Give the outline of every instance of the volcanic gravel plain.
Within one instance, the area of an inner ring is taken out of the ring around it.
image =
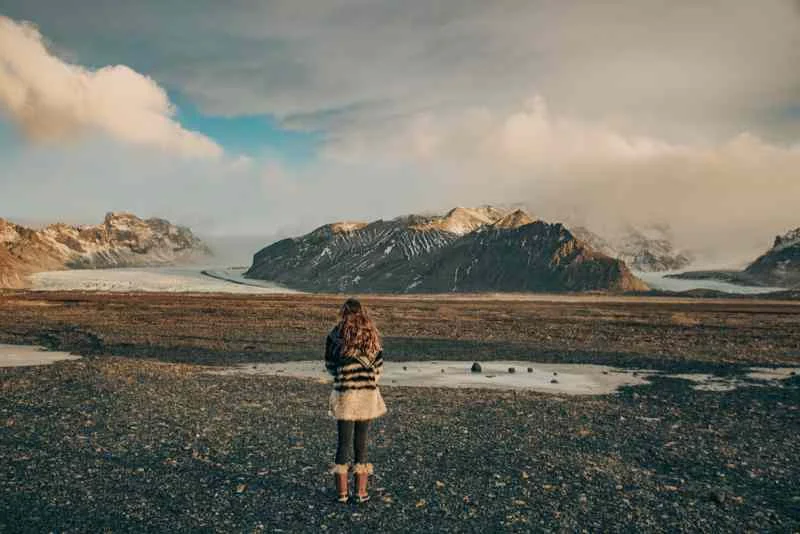
[[[326,413],[330,385],[312,379],[213,372],[236,365],[321,359],[325,336],[335,321],[342,296],[310,295],[150,294],[8,291],[0,293],[0,343],[36,345],[83,356],[42,366],[0,368],[0,532],[799,532],[800,520],[800,376],[765,381],[746,377],[751,367],[797,367],[800,362],[800,303],[771,300],[575,296],[501,297],[487,296],[363,297],[383,334],[387,361],[512,361],[540,363],[587,363],[676,374],[705,373],[740,379],[746,385],[730,391],[699,391],[691,381],[652,374],[647,383],[596,396],[547,394],[521,390],[381,386],[390,413],[373,424],[370,459],[375,465],[369,504],[336,504],[327,469],[335,449],[335,424]]]

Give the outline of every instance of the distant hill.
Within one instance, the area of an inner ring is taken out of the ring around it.
[[[742,271],[693,271],[670,276],[675,278],[690,279],[714,279],[742,285],[768,286],[788,288],[800,288],[800,227],[775,237],[772,248],[756,259]]]
[[[743,272],[746,276],[766,285],[772,285],[784,287],[793,287],[800,286],[800,228],[796,228],[783,235],[776,236],[772,248],[752,262]]]
[[[645,284],[633,276],[623,262],[598,252],[579,240],[565,226],[536,220],[520,210],[509,211],[483,206],[479,208],[456,208],[442,216],[407,215],[389,221],[359,222],[341,222],[325,225],[303,236],[279,241],[257,252],[245,277],[277,281],[286,286],[309,291],[422,292],[641,290],[647,288]]]
[[[53,224],[39,230],[25,227],[0,218],[0,287],[19,287],[24,285],[26,276],[32,273],[49,270],[151,266],[176,264],[211,255],[209,248],[187,228],[174,225],[165,220],[154,218],[144,220],[128,213],[108,213],[101,225],[74,226],[63,224]]]

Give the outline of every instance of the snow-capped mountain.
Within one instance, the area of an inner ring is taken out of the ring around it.
[[[58,223],[39,230],[28,228],[0,219],[0,286],[13,287],[24,285],[25,275],[46,270],[123,267],[136,267],[179,264],[210,255],[208,247],[187,228],[174,225],[165,220],[154,218],[144,220],[128,213],[108,213],[101,225],[74,226]]]
[[[575,291],[601,289],[626,290],[646,289],[645,285],[631,274],[622,262],[597,252],[578,240],[562,225],[536,221],[520,210],[510,212],[490,207],[476,208],[456,208],[442,216],[408,215],[388,221],[334,223],[323,226],[304,236],[282,240],[264,248],[255,255],[247,277],[274,281],[293,288],[315,291],[417,292],[502,291]]]
[[[632,270],[649,272],[681,270],[687,267],[692,261],[692,257],[687,253],[675,249],[671,233],[668,226],[663,225],[653,225],[643,228],[627,227],[624,232],[616,236],[603,238],[585,227],[580,226],[570,227],[573,234],[599,252],[623,260]]]
[[[800,228],[796,228],[783,235],[776,236],[772,248],[749,265],[744,271],[745,275],[762,284],[790,287],[800,285]]]

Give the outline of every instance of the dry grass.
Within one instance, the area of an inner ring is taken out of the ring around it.
[[[687,313],[683,312],[677,312],[671,314],[670,320],[673,325],[687,327],[693,327],[698,326],[702,323],[699,319]]]

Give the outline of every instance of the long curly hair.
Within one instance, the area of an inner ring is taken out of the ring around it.
[[[365,355],[372,361],[382,349],[379,331],[365,309],[357,299],[350,298],[343,305],[340,311],[339,336],[341,343],[341,354],[345,356],[356,356]]]

